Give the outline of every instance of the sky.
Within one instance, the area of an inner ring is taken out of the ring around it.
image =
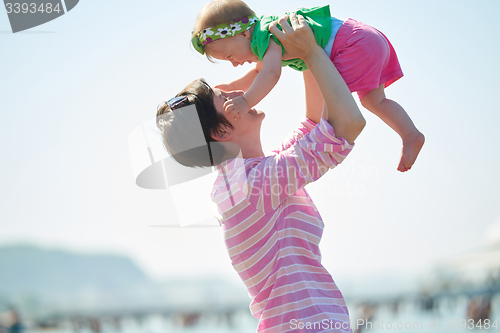
[[[213,85],[230,81],[249,69],[218,62],[213,64],[190,48],[190,33],[197,14],[205,1],[82,1],[70,12],[46,24],[15,34],[11,32],[7,14],[0,10],[0,167],[2,171],[0,193],[0,246],[19,242],[80,252],[126,253],[154,279],[213,276],[238,280],[227,255],[219,228],[170,228],[158,226],[173,223],[172,201],[168,191],[143,189],[136,186],[128,144],[130,133],[155,116],[157,105],[173,96],[194,79],[202,77]],[[388,37],[396,50],[405,76],[386,90],[387,96],[401,104],[426,137],[426,143],[412,170],[406,173],[396,172],[401,146],[400,137],[379,119],[360,107],[368,123],[353,151],[341,166],[307,187],[326,224],[321,246],[323,263],[342,287],[355,277],[365,283],[364,276],[420,277],[440,263],[456,255],[473,251],[491,243],[495,232],[500,234],[500,157],[499,112],[495,97],[499,90],[500,29],[497,24],[500,7],[499,1],[395,0],[330,1],[332,16],[345,20],[350,17],[376,27]],[[286,67],[277,86],[257,107],[267,113],[261,131],[264,151],[272,151],[297,125],[305,113],[302,74]],[[325,5],[324,1],[277,0],[272,2],[259,0],[247,2],[257,14],[278,14],[300,7]]]

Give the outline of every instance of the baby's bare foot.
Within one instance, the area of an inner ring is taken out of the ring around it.
[[[403,139],[403,143],[402,154],[399,165],[397,170],[403,172],[410,170],[416,159],[425,141],[424,135],[421,132],[417,131],[407,137]]]

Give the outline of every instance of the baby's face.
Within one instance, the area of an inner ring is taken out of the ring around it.
[[[251,63],[259,61],[257,57],[251,50],[251,39],[250,33],[246,31],[235,36],[217,40],[211,43],[206,46],[207,50],[212,57],[219,60],[226,60],[231,62],[234,67],[241,65],[247,62]]]

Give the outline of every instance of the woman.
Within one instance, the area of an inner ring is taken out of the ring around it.
[[[250,307],[253,315],[259,319],[258,332],[351,332],[348,311],[343,297],[332,278],[320,262],[321,256],[318,245],[322,234],[323,222],[311,199],[303,187],[308,183],[317,180],[329,169],[340,163],[351,150],[355,139],[364,127],[365,122],[346,85],[325,53],[311,36],[312,32],[303,17],[291,14],[291,27],[283,17],[279,21],[282,31],[273,24],[269,29],[285,46],[287,58],[302,58],[310,69],[304,73],[306,96],[306,119],[272,156],[264,156],[260,140],[260,127],[265,113],[253,109],[237,121],[224,113],[225,106],[231,105],[231,98],[243,95],[241,91],[226,92],[211,88],[201,80],[196,81],[159,109],[157,122],[168,150],[180,163],[192,166],[217,165],[219,175],[212,190],[212,200],[216,204],[226,244],[233,266],[244,282],[252,299]],[[200,123],[204,139],[208,145],[186,144],[187,140],[195,136],[197,119],[193,120],[193,110]],[[243,158],[233,158],[239,152]]]

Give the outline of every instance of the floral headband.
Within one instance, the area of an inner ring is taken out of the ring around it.
[[[237,19],[233,19],[228,23],[223,23],[218,25],[214,27],[210,27],[203,30],[199,33],[193,36],[191,41],[193,46],[200,54],[204,55],[204,46],[209,43],[219,39],[222,39],[226,37],[230,37],[250,29],[252,25],[258,21],[258,16],[249,16]]]

